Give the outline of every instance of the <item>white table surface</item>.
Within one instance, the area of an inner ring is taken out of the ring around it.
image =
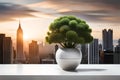
[[[0,80],[4,80],[3,79],[7,80],[11,80],[15,78],[15,79],[22,80],[54,80],[52,79],[57,80],[65,80],[63,79],[70,80],[99,80],[120,80],[120,65],[99,65],[101,64],[95,65],[85,65],[81,64],[77,67],[76,71],[65,71],[61,69],[58,65],[54,64],[41,64],[43,65],[39,64],[34,65],[28,64],[15,64],[17,65],[13,64],[15,65],[0,65]]]

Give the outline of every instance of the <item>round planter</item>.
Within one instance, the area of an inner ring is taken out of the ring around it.
[[[76,48],[59,48],[56,53],[56,61],[59,66],[64,70],[75,70],[76,68],[80,63],[82,58],[82,54],[81,51]]]

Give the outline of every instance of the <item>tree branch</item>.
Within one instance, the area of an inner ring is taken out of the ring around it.
[[[65,48],[65,46],[61,43],[59,43],[61,46]]]

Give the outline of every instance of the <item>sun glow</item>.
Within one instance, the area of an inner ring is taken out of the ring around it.
[[[30,37],[26,34],[23,35],[24,40],[28,40],[29,38]]]

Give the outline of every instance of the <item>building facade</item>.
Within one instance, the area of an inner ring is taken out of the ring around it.
[[[4,50],[5,48],[4,53],[4,58],[3,56],[4,60],[4,64],[12,64],[13,62],[13,50],[11,37],[7,37],[6,36],[5,41],[4,45],[5,43]]]
[[[0,34],[0,64],[9,64],[13,63],[13,56],[11,55],[13,55],[12,42],[11,37],[5,37],[5,34]]]
[[[17,30],[17,39],[16,43],[17,41],[16,45],[17,43],[16,48],[17,49],[16,52],[17,50],[16,55],[16,63],[25,63],[25,56],[23,52],[23,30],[22,30],[20,22],[19,21],[19,26]]]
[[[29,45],[29,63],[32,64],[36,64],[40,63],[39,50],[39,46],[38,48],[39,44],[38,46],[37,41],[32,41]]]
[[[114,62],[114,52],[112,51],[104,51],[104,60],[103,64],[113,64]]]
[[[4,49],[4,45],[5,41],[4,43],[5,39],[5,34],[0,34],[0,64],[3,64],[4,63],[3,60]]]
[[[120,64],[120,38],[118,41],[118,45],[115,47],[114,58],[114,64]]]
[[[89,44],[88,57],[89,60],[88,61],[89,64],[99,64],[99,50],[98,39],[94,39],[92,43]]]
[[[103,45],[103,50],[106,51],[113,51],[113,30],[109,29],[108,28],[108,32],[105,28],[102,32]]]

